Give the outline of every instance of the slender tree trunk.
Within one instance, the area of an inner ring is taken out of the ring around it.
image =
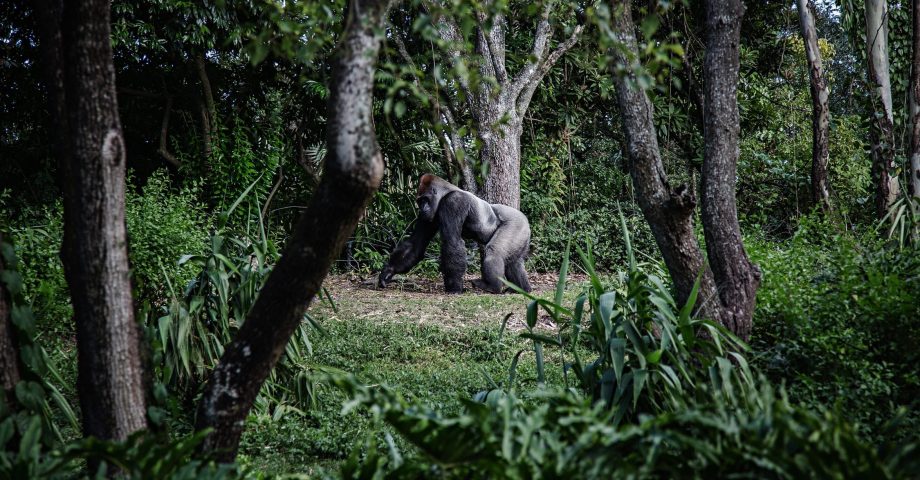
[[[879,217],[883,217],[892,203],[896,200],[899,192],[897,177],[891,174],[895,170],[894,153],[893,117],[887,37],[888,33],[888,11],[887,0],[865,0],[868,81],[875,89],[874,101],[876,117],[875,127],[871,131],[871,144],[873,163],[873,175],[876,186],[876,212]]]
[[[696,203],[688,188],[683,184],[674,189],[669,185],[661,158],[654,122],[653,105],[645,92],[637,87],[635,79],[628,76],[614,75],[619,106],[630,162],[630,171],[638,203],[652,231],[675,286],[678,303],[685,304],[697,279],[700,278],[702,302],[696,306],[701,314],[718,322],[720,314],[717,304],[704,300],[716,295],[711,274],[704,264],[702,254],[693,228],[693,214]],[[629,0],[613,0],[613,28],[624,48],[613,49],[614,61],[619,65],[631,65],[638,56],[638,50]]]
[[[77,329],[78,365],[78,387],[85,435],[107,439],[124,440],[129,434],[146,427],[146,408],[143,388],[138,326],[134,317],[128,262],[124,204],[125,192],[125,152],[117,106],[109,24],[109,2],[101,0],[59,3],[52,0],[40,7],[45,51],[62,48],[61,53],[49,53],[50,69],[48,83],[52,102],[63,101],[63,105],[52,104],[52,112],[65,116],[54,122],[65,130],[56,132],[59,144],[56,149],[64,182],[65,226],[62,256],[73,305]]]
[[[911,6],[913,27],[912,46],[912,58],[910,84],[910,106],[909,111],[911,119],[911,131],[909,185],[911,196],[920,197],[920,0],[912,0]]]
[[[11,298],[4,283],[0,279],[0,384],[5,392],[8,406],[13,405],[13,390],[21,377],[19,367],[19,357],[11,317]],[[2,252],[3,244],[3,236],[0,232],[0,272],[4,271],[4,256]]]
[[[384,168],[374,131],[372,108],[373,75],[383,33],[386,4],[384,0],[350,0],[345,29],[340,40],[333,69],[327,133],[329,152],[320,184],[286,246],[279,262],[271,274],[233,342],[228,346],[209,379],[200,403],[196,425],[199,429],[210,427],[214,429],[202,445],[205,450],[218,451],[220,460],[229,461],[235,457],[245,420],[263,383],[282,354],[292,334],[302,321],[307,308],[380,183]]]
[[[167,98],[162,121],[161,124],[158,153],[169,163],[179,169],[181,165],[177,158],[169,151],[168,144],[168,137],[169,123],[172,110],[173,101],[173,97],[167,94]]]
[[[206,68],[206,60],[203,53],[199,53],[194,56],[194,67],[202,88],[202,94],[199,101],[200,119],[202,131],[202,144],[203,151],[209,169],[212,154],[214,138],[216,137],[218,125],[217,122],[216,106],[213,94],[212,86]]]
[[[814,16],[815,7],[813,0],[797,0],[799,16],[805,48],[810,81],[812,102],[813,145],[811,177],[811,185],[812,203],[826,211],[831,209],[828,176],[829,146],[829,92],[826,78],[824,74],[821,54],[819,49]]]
[[[704,64],[705,97],[704,128],[705,145],[702,184],[702,218],[709,262],[718,289],[722,310],[722,324],[741,338],[748,339],[752,328],[752,317],[761,275],[758,267],[750,262],[744,249],[737,216],[735,192],[738,159],[740,154],[739,143],[740,120],[737,99],[737,87],[739,68],[740,29],[744,8],[740,0],[706,0],[707,48]]]

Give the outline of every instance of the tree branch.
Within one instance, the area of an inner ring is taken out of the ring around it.
[[[507,82],[508,78],[505,62],[504,16],[497,13],[492,17],[492,23],[491,28],[487,28],[486,22],[489,17],[481,11],[477,13],[477,20],[479,27],[479,31],[478,35],[480,44],[479,47],[480,53],[484,58],[484,64],[490,68],[481,72],[487,75],[494,77],[499,84],[503,85]],[[487,8],[491,7],[493,2],[488,2],[483,6]]]
[[[459,27],[454,19],[444,14],[444,6],[432,0],[423,0],[423,7],[428,14],[437,17],[437,29],[442,42],[439,43],[439,47],[447,54],[454,66],[463,62],[464,54],[461,48],[464,43]],[[479,107],[477,97],[473,95],[473,92],[467,78],[459,75],[456,77],[457,83],[465,98],[468,107],[471,112],[477,111]]]
[[[516,107],[518,112],[522,113],[526,111],[534,93],[545,75],[549,72],[562,56],[576,44],[584,28],[584,25],[577,25],[569,37],[554,50],[532,70],[525,70],[515,83],[513,92],[516,98]]]
[[[475,181],[468,163],[460,159],[455,150],[462,145],[462,140],[458,135],[453,113],[449,107],[440,102],[439,96],[428,91],[423,85],[417,74],[418,70],[414,61],[408,51],[404,42],[398,32],[394,32],[392,38],[401,57],[413,69],[413,80],[419,90],[432,101],[435,119],[433,123],[438,140],[450,165],[457,165],[463,176],[465,189],[475,192]]]

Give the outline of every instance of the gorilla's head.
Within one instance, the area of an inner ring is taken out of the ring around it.
[[[440,199],[446,194],[459,189],[441,178],[431,174],[426,174],[421,177],[416,201],[420,211],[419,218],[428,221],[434,221]]]
[[[416,201],[420,212],[419,217],[426,221],[433,221],[434,219],[436,209],[435,208],[438,199],[437,196],[437,189],[433,187],[424,194],[417,197]]]

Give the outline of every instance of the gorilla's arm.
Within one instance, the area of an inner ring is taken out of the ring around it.
[[[437,225],[433,222],[417,217],[413,232],[409,237],[398,244],[378,277],[378,286],[382,288],[393,279],[394,274],[407,272],[421,261],[428,245],[438,230]]]
[[[463,293],[463,276],[467,268],[466,247],[462,237],[464,226],[473,209],[475,198],[472,194],[462,191],[449,194],[442,199],[438,212],[439,227],[441,235],[441,249],[440,264],[444,278],[445,292],[450,293]]]

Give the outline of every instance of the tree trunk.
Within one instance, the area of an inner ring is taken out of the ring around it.
[[[911,119],[911,131],[909,185],[911,196],[920,198],[920,0],[912,0],[912,17],[913,25],[912,48],[912,58],[910,84],[910,106],[909,111]]]
[[[894,150],[893,116],[887,39],[888,33],[887,29],[888,11],[887,0],[866,0],[865,4],[868,80],[875,90],[873,98],[876,119],[875,126],[871,131],[871,147],[873,162],[873,175],[876,186],[876,212],[880,219],[887,213],[889,207],[897,198],[899,189],[897,179],[892,173],[895,169]]]
[[[704,159],[702,183],[702,218],[709,262],[718,291],[722,310],[721,323],[745,341],[749,338],[752,327],[752,316],[761,276],[759,268],[751,263],[745,252],[738,223],[735,194],[737,163],[740,154],[739,143],[740,120],[737,99],[737,85],[739,70],[740,29],[744,8],[740,0],[706,0],[707,49],[704,64],[705,99],[704,126]]]
[[[200,119],[202,131],[202,146],[207,168],[210,168],[210,159],[212,155],[213,143],[217,133],[216,105],[214,99],[211,83],[206,68],[206,60],[203,54],[199,53],[194,56],[194,67],[202,88],[202,94],[199,100]]]
[[[445,45],[447,57],[453,62],[477,66],[480,83],[473,85],[460,78],[457,86],[464,94],[447,97],[453,108],[443,108],[449,115],[451,110],[463,113],[472,120],[481,143],[480,162],[488,166],[488,173],[481,191],[483,198],[492,203],[499,203],[519,208],[520,200],[520,145],[523,121],[533,95],[543,78],[562,56],[576,44],[583,30],[583,25],[575,26],[570,36],[551,50],[549,43],[553,36],[553,27],[550,17],[554,2],[545,3],[535,31],[532,49],[517,75],[509,75],[505,60],[506,54],[505,31],[507,23],[500,13],[490,18],[481,10],[477,15],[477,28],[473,42],[475,51],[469,52],[461,47],[465,44],[458,22],[449,15],[449,8],[440,0],[424,0],[429,14],[439,18],[438,31]],[[472,168],[464,164],[461,168],[465,184],[472,181]],[[492,79],[500,87],[497,95],[493,90],[493,83],[485,79]]]
[[[177,158],[169,151],[168,144],[168,135],[169,123],[172,110],[173,101],[173,97],[167,94],[166,106],[165,106],[164,111],[159,139],[159,144],[158,153],[169,163],[177,168],[181,167],[181,165]]]
[[[480,160],[489,167],[483,190],[483,196],[491,203],[503,204],[516,208],[520,208],[520,140],[523,128],[520,118],[515,118],[505,124],[498,124],[498,120],[494,122],[483,122],[479,135],[482,145],[480,153]],[[487,107],[499,114],[499,118],[508,111],[502,104],[492,104]],[[497,125],[492,128],[488,125]]]
[[[375,137],[372,113],[373,76],[382,37],[386,6],[384,0],[350,0],[345,30],[341,38],[333,68],[327,135],[329,152],[321,181],[277,264],[233,342],[228,346],[210,377],[199,406],[196,428],[214,428],[204,442],[203,449],[218,452],[218,459],[229,461],[235,457],[245,420],[263,383],[282,354],[292,334],[303,320],[304,313],[379,185],[384,170],[382,157]]]
[[[4,283],[0,279],[0,384],[5,392],[8,406],[13,404],[13,390],[21,377],[19,367],[19,357],[11,317],[11,311],[12,307],[11,298]],[[3,236],[0,232],[0,272],[4,271]]]
[[[685,184],[674,188],[669,185],[662,162],[653,120],[653,106],[646,93],[638,88],[634,78],[614,74],[619,107],[630,161],[630,172],[639,205],[650,226],[675,286],[678,303],[682,305],[686,302],[697,279],[701,282],[700,299],[705,299],[716,295],[711,273],[705,268],[701,251],[694,231],[693,214],[696,203]],[[629,0],[613,0],[613,29],[624,48],[610,50],[617,65],[631,65],[638,56],[638,50]],[[701,315],[718,321],[720,314],[716,304],[704,301],[697,304]]]
[[[139,328],[134,318],[128,262],[125,220],[125,152],[117,105],[109,23],[109,2],[101,0],[64,3],[50,1],[40,8],[45,52],[63,47],[59,54],[49,53],[49,74],[48,85],[52,102],[63,101],[63,105],[51,105],[52,112],[65,116],[54,121],[59,128],[57,153],[64,186],[65,226],[62,256],[76,320],[78,356],[78,387],[85,435],[106,439],[122,440],[132,433],[146,427],[146,410],[139,341]]]
[[[826,78],[824,74],[821,55],[818,45],[814,14],[815,8],[813,0],[797,0],[799,16],[805,48],[810,81],[812,102],[813,144],[811,178],[811,185],[812,203],[826,211],[831,208],[828,178],[829,144],[829,92]]]

